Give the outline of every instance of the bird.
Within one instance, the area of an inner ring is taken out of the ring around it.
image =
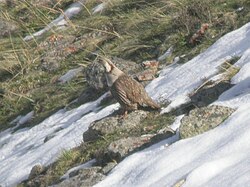
[[[104,66],[105,70],[105,75],[107,83],[107,84],[112,95],[120,104],[125,116],[128,112],[139,109],[144,109],[148,110],[151,109],[156,110],[160,109],[160,107],[147,93],[143,86],[133,78],[126,74],[113,64],[111,60],[105,57],[103,57],[98,61]]]

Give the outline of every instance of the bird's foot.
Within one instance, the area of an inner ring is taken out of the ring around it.
[[[118,120],[122,120],[127,118],[128,112],[127,110],[123,110],[120,115],[119,114]]]

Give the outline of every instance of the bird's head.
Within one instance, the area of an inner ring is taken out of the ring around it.
[[[100,58],[100,61],[99,62],[104,66],[106,73],[111,73],[114,68],[116,67],[112,62],[111,60],[105,57]]]
[[[115,66],[111,61],[111,60],[105,57],[101,57],[99,61],[104,67],[105,69],[106,74],[105,72],[105,74],[107,82],[109,87],[113,85],[113,84],[120,76],[124,74],[123,71],[122,71]]]

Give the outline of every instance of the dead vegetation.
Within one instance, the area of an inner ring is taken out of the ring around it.
[[[107,8],[100,13],[92,14],[92,9],[102,1],[88,0],[82,12],[68,23],[68,27],[64,30],[58,30],[54,28],[44,35],[29,41],[23,41],[24,37],[42,29],[63,12],[73,0],[46,1],[24,0],[11,0],[5,5],[0,5],[0,19],[15,24],[18,29],[6,35],[0,37],[0,131],[11,126],[10,122],[19,115],[24,115],[31,111],[36,113],[29,125],[33,126],[60,108],[67,106],[72,100],[76,99],[87,86],[82,75],[65,84],[59,84],[55,81],[70,69],[89,64],[95,57],[95,52],[111,56],[115,56],[140,63],[145,60],[155,59],[163,54],[173,45],[174,50],[171,59],[184,54],[188,57],[183,63],[203,51],[224,34],[245,24],[250,19],[250,4],[248,0],[210,0],[206,1],[192,0],[123,0],[110,0]],[[80,149],[64,152],[58,162],[54,164],[51,172],[58,178],[65,170],[78,163],[88,160],[97,147],[108,144],[103,141],[92,145],[90,151],[83,154]],[[210,26],[195,45],[190,45],[189,41],[205,22]],[[221,68],[229,73],[230,78],[238,71],[230,62],[224,64]],[[45,57],[50,57],[49,63],[57,67],[51,71],[43,66]],[[55,55],[50,56],[53,51]]]

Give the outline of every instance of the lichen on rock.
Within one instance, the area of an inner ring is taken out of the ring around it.
[[[93,141],[105,135],[114,133],[118,131],[125,130],[129,130],[134,128],[138,128],[140,125],[143,118],[144,120],[149,112],[140,110],[138,110],[130,113],[127,117],[123,119],[119,119],[119,116],[112,116],[108,117],[96,122],[92,123],[86,132],[83,133],[83,139],[85,142],[92,141]]]
[[[198,135],[214,128],[218,126],[219,125],[231,115],[234,111],[235,110],[227,107],[213,105],[207,107],[197,108],[193,110],[186,116],[182,119],[180,129],[180,136],[182,139],[192,137]]]

